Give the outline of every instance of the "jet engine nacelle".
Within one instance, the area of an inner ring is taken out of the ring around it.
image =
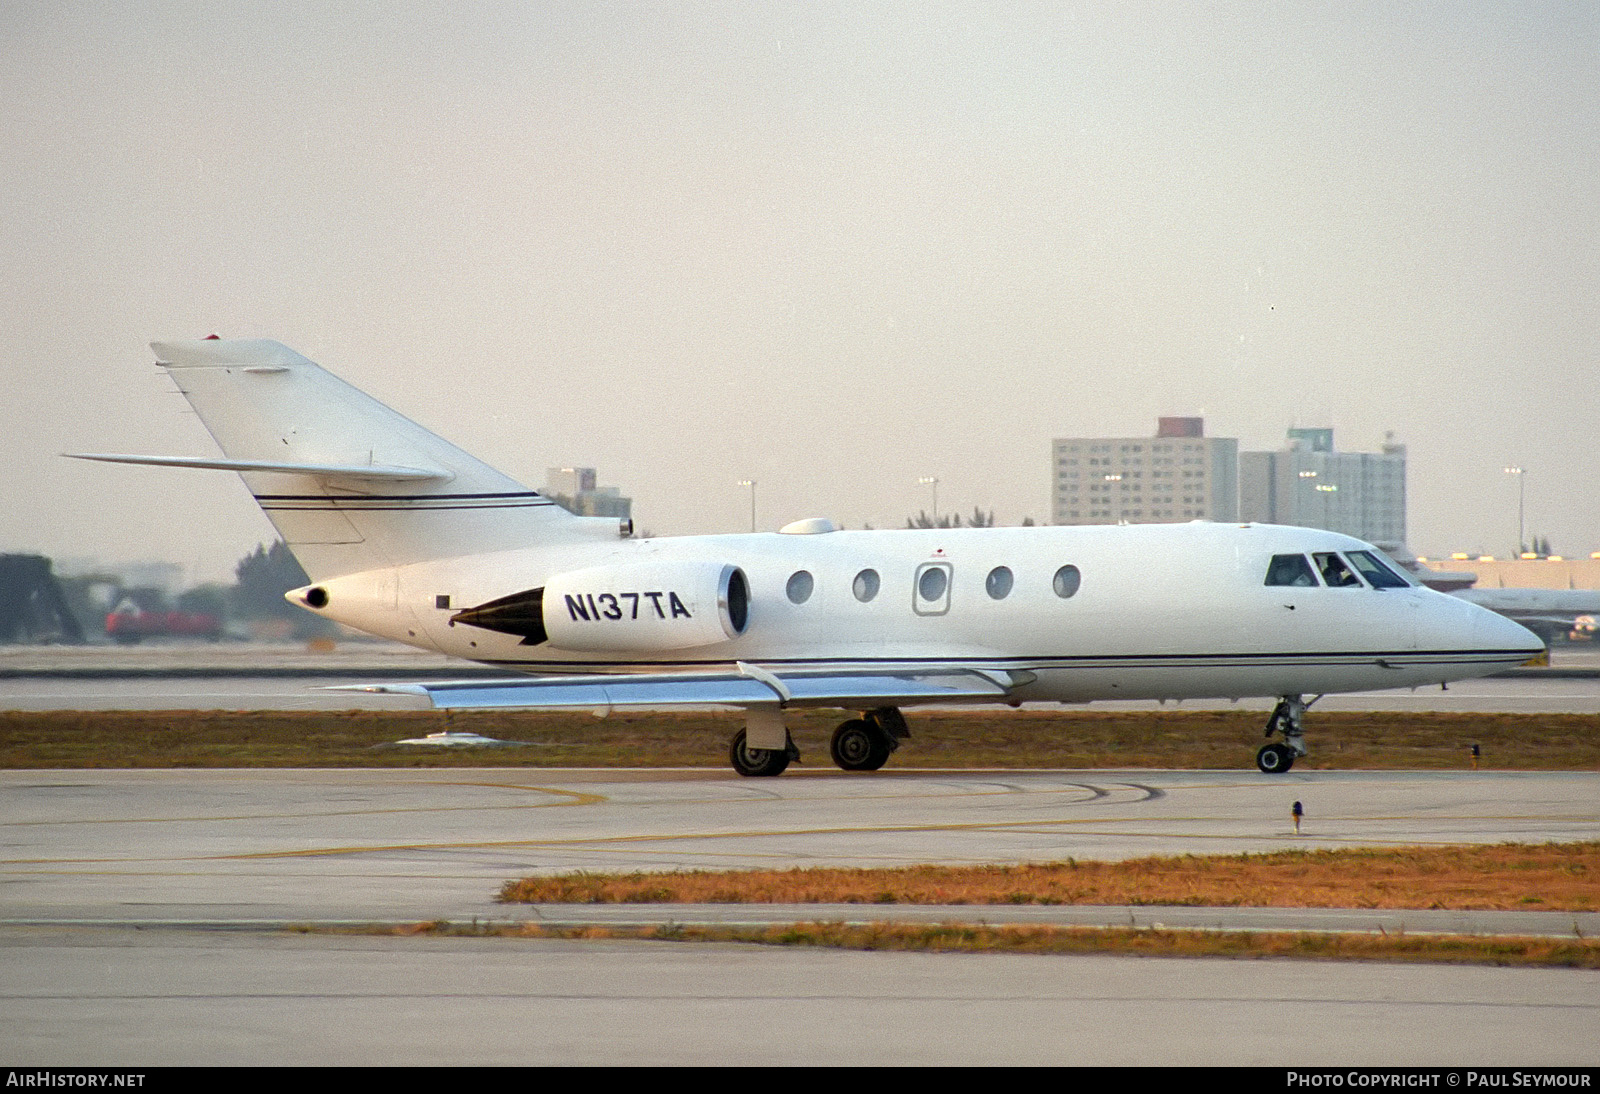
[[[737,566],[707,562],[665,562],[596,567],[559,574],[548,581],[543,591],[542,614],[549,645],[566,650],[592,652],[653,651],[675,650],[724,642],[744,634],[749,619],[749,588],[744,572]]]

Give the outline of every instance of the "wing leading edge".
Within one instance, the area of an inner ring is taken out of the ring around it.
[[[1013,689],[1027,682],[1032,674],[959,668],[862,673],[814,670],[777,674],[741,662],[733,671],[645,674],[608,676],[530,677],[486,681],[466,680],[416,683],[360,685],[338,689],[424,696],[438,709],[522,708],[547,709],[628,706],[722,705],[750,708],[796,706],[874,707],[943,702],[1004,701]]]

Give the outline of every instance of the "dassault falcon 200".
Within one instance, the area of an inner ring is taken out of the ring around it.
[[[730,744],[731,765],[743,776],[777,776],[798,755],[785,726],[785,711],[804,706],[854,710],[832,737],[832,759],[846,770],[876,770],[909,735],[902,708],[921,705],[1277,697],[1256,762],[1263,773],[1285,772],[1306,750],[1301,722],[1309,694],[1443,684],[1523,663],[1544,649],[1529,631],[1481,607],[1417,586],[1370,544],[1343,535],[1295,527],[1213,523],[845,532],[826,519],[800,520],[773,533],[634,539],[625,521],[575,516],[273,341],[212,339],[153,344],[158,359],[219,444],[223,456],[185,457],[77,454],[81,459],[237,471],[312,580],[288,598],[309,611],[373,634],[508,669],[508,679],[373,686],[427,696],[437,708],[596,708],[716,703],[744,709],[746,723]]]

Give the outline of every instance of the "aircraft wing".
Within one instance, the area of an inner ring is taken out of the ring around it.
[[[623,706],[724,705],[743,707],[784,706],[881,706],[982,700],[1003,701],[1011,691],[1032,679],[1031,673],[954,668],[859,671],[799,670],[776,673],[740,662],[736,669],[704,672],[509,678],[504,680],[464,680],[423,683],[360,685],[338,689],[425,696],[438,709],[523,708],[585,708]]]

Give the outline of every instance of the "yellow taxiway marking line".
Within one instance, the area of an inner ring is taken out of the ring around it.
[[[260,820],[293,819],[315,820],[325,818],[476,811],[489,812],[604,804],[612,801],[608,795],[552,787],[479,782],[406,782],[402,786],[448,786],[527,791],[567,797],[568,801],[510,804],[467,804],[452,806],[411,806],[317,812],[237,814],[161,817],[96,818],[0,822],[0,828],[13,827],[197,823],[215,823]],[[1114,782],[1104,786],[1081,784],[1043,789],[1007,788],[946,794],[877,794],[845,797],[768,797],[665,799],[632,803],[639,808],[669,806],[763,804],[811,804],[819,801],[846,800],[852,803],[874,800],[912,801],[916,800],[949,801],[962,798],[1086,794],[1091,796],[1083,804],[1102,803],[1112,805],[1129,803],[1105,800],[1127,793],[1149,793],[1144,786]],[[1095,789],[1106,791],[1098,796],[1093,793]]]
[[[0,861],[0,866],[44,866],[101,865],[173,862],[215,862],[346,856],[373,853],[478,850],[517,848],[581,848],[593,853],[606,853],[606,844],[643,843],[787,835],[805,835],[813,833],[800,831],[788,833],[731,833],[670,836],[603,837],[591,839],[457,842],[317,848],[288,851],[269,851],[216,856],[151,859],[29,859]],[[1423,839],[1300,834],[1285,832],[1243,835],[1089,830],[1080,834],[1142,840],[1167,839],[1274,843],[1392,847],[1438,846],[1443,847],[1478,846],[1494,841],[1464,844],[1460,839]],[[689,850],[677,848],[659,852],[679,857],[770,857],[792,862],[792,855],[776,852]],[[13,869],[5,872],[14,876],[64,875],[155,876],[146,871]],[[879,854],[872,856],[909,864],[943,860]],[[817,830],[842,832],[905,831],[939,831],[945,828]],[[217,876],[205,871],[163,871],[159,876]],[[961,861],[990,862],[988,858],[976,859],[961,857]]]
[[[910,825],[829,827],[582,837],[327,847],[211,856],[223,860],[332,856],[397,851],[453,850],[519,847],[565,847],[722,840],[789,838],[810,836],[1000,831],[1021,834],[1050,834],[1034,830],[1108,824],[1106,818],[1078,818],[1052,821],[1031,820]],[[1423,840],[1331,835],[1316,837],[1277,833],[1203,833],[1160,831],[1097,830],[1078,828],[1084,835],[1179,839],[1238,840],[1318,839],[1324,842],[1342,842],[1392,844],[1426,844],[1432,841],[1445,846],[1460,844],[1460,840]],[[1128,824],[1171,823],[1174,817],[1156,821],[1130,818]]]
[[[739,805],[756,803],[814,804],[819,802],[918,801],[950,802],[968,798],[1057,795],[1076,795],[1086,798],[1082,804],[1090,804],[1128,793],[1149,794],[1149,787],[1130,783],[1082,784],[1044,788],[1014,787],[946,793],[891,793],[848,795],[791,795],[777,796],[757,795],[735,798],[678,798],[644,801],[632,803],[641,806],[672,805]],[[1096,790],[1106,791],[1097,795]]]
[[[522,839],[355,845],[237,853],[221,855],[154,858],[34,858],[0,859],[0,867],[124,862],[217,861],[331,856],[400,851],[456,850],[525,847],[598,847],[610,845],[842,835],[905,834],[940,832],[1002,832],[1047,835],[1065,828],[1075,828],[1080,834],[1094,836],[1210,840],[1290,840],[1391,845],[1465,845],[1461,839],[1433,839],[1304,833],[1171,831],[1165,827],[1175,822],[1215,822],[1220,818],[1190,816],[1153,818],[1090,818],[1002,820],[957,823],[826,827],[581,836],[552,839]],[[1317,818],[1321,823],[1353,824],[1434,819],[1429,817],[1402,816]],[[1485,819],[1569,822],[1570,818],[1523,816]],[[1155,830],[1139,830],[1146,825],[1164,826]]]
[[[0,823],[0,828],[16,827],[226,822],[231,821],[290,819],[313,820],[338,817],[471,811],[488,812],[567,807],[607,803],[610,799],[607,795],[554,788],[508,784],[478,783],[414,783],[405,785],[440,785],[528,791],[558,796],[568,800],[510,804],[467,804],[451,806],[422,806],[343,810],[324,812],[303,812],[154,817],[9,821]]]

